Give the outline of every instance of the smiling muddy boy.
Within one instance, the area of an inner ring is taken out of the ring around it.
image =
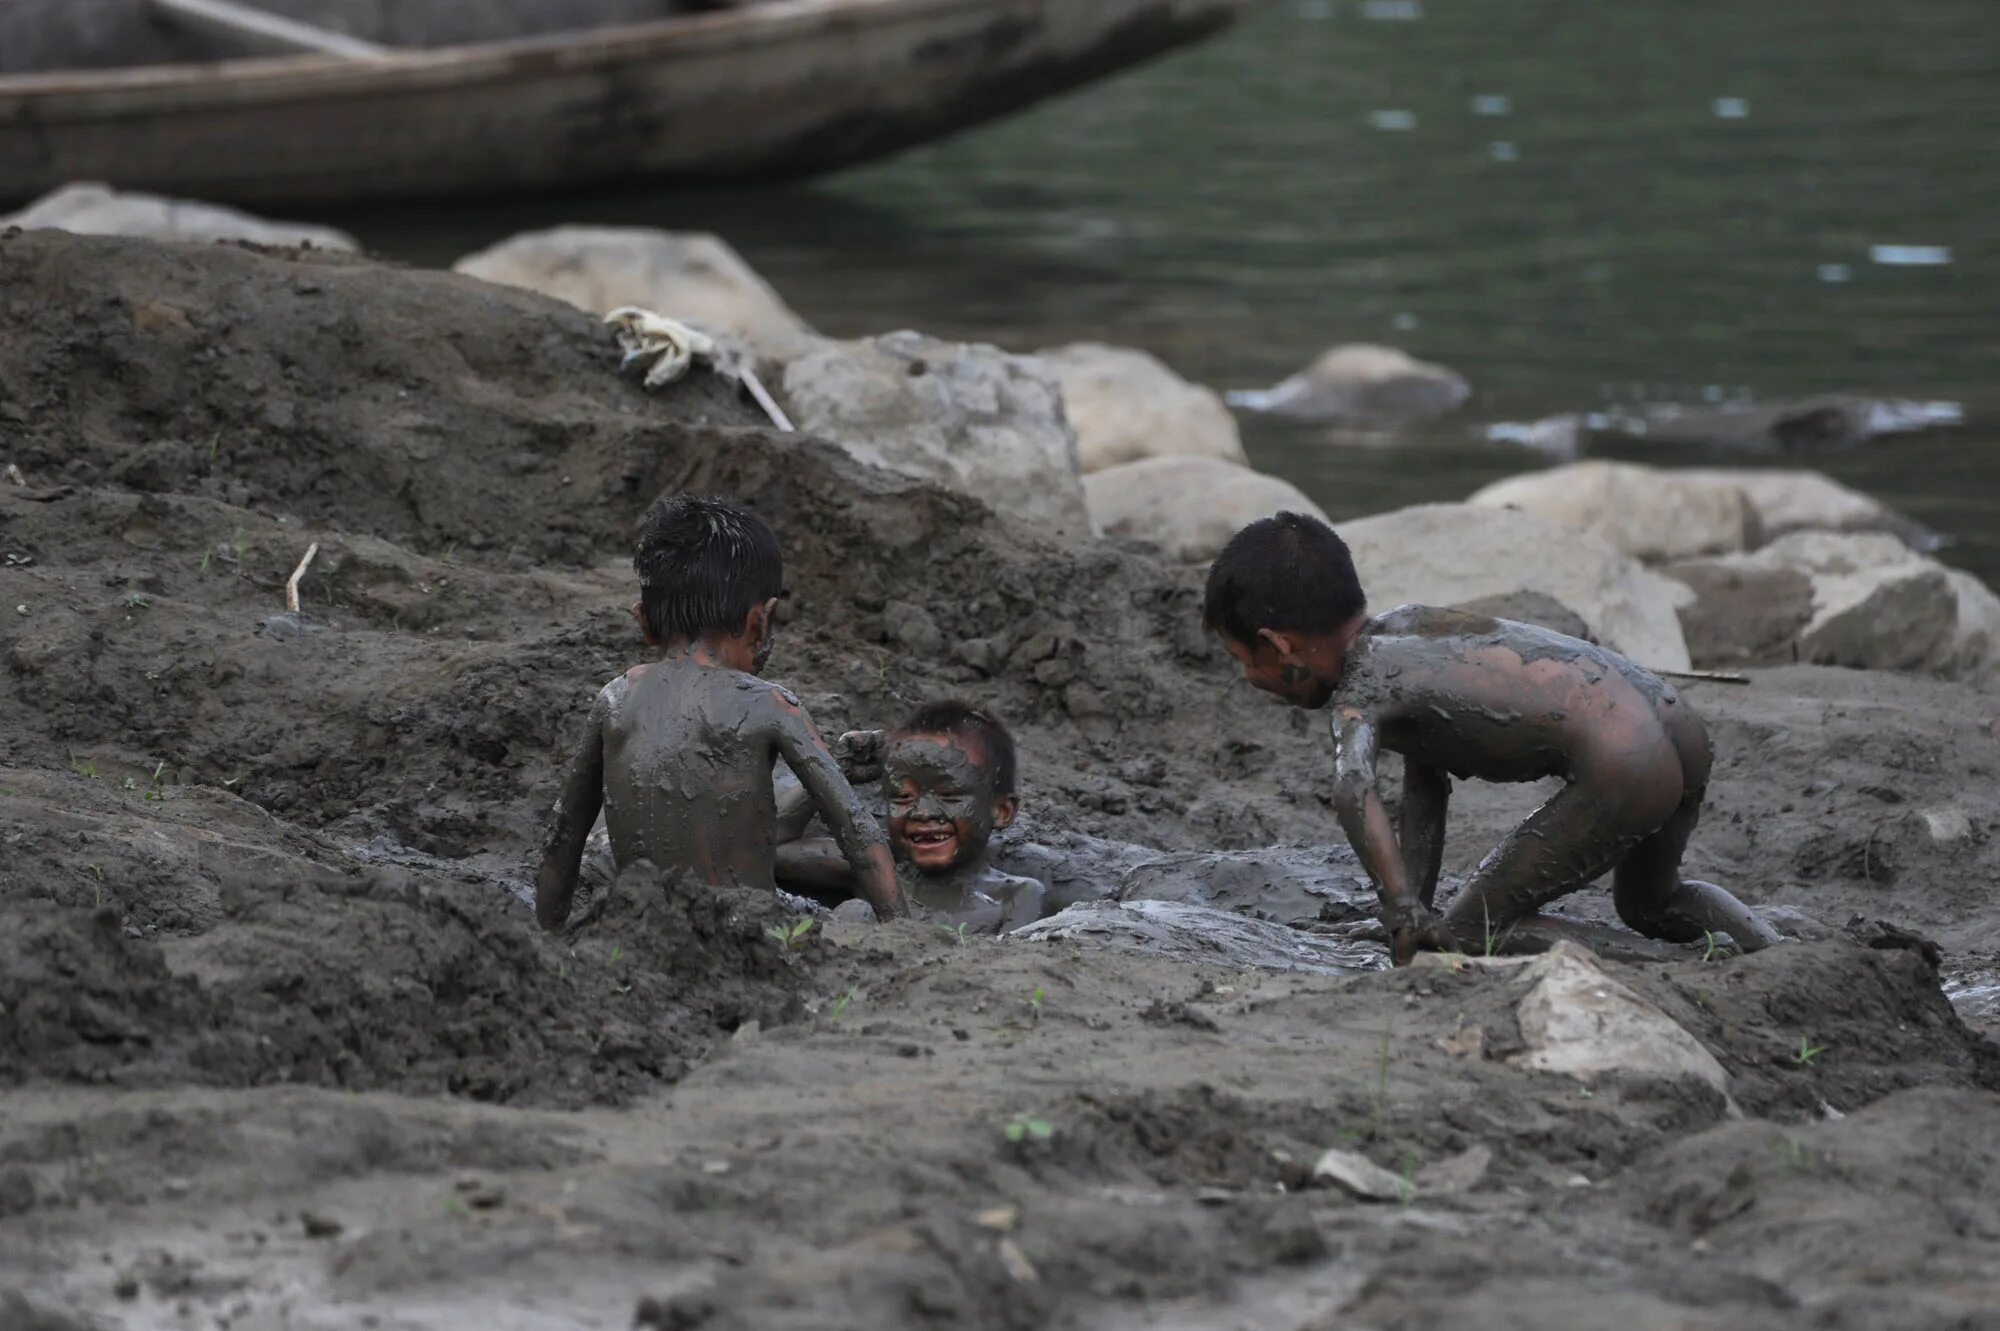
[[[1683,851],[1697,822],[1712,759],[1706,729],[1695,711],[1664,681],[1616,653],[1549,630],[1475,614],[1410,604],[1370,619],[1348,548],[1330,527],[1312,517],[1283,512],[1248,525],[1229,542],[1210,569],[1204,598],[1203,625],[1220,636],[1250,684],[1299,708],[1334,708],[1335,806],[1342,826],[1376,889],[1397,964],[1428,948],[1476,950],[1546,904],[1612,870],[1616,912],[1630,927],[1647,936],[1683,943],[1726,932],[1745,951],[1777,941],[1776,933],[1725,889],[1678,876]],[[1433,910],[1453,776],[1507,783],[1559,777],[1566,783],[1482,861],[1442,919]],[[1376,757],[1385,749],[1405,758],[1404,792],[1396,829],[1376,788]]]
[[[975,933],[1004,933],[1041,918],[1045,891],[1037,880],[1008,875],[992,867],[990,841],[995,832],[1010,825],[1018,810],[1015,743],[993,714],[958,700],[924,704],[890,732],[860,732],[845,739],[849,751],[879,752],[890,842],[903,892],[911,902]],[[782,885],[813,892],[853,890],[853,874],[826,839],[800,839],[778,846],[778,876]],[[789,810],[781,815],[780,841],[798,836],[806,819]]]
[[[544,928],[558,929],[568,918],[586,842],[601,806],[618,868],[644,858],[665,871],[689,871],[707,883],[774,888],[775,824],[774,764],[783,759],[825,821],[860,895],[883,919],[905,911],[883,832],[859,802],[806,712],[790,692],[759,678],[775,641],[772,618],[782,586],[782,556],[775,536],[762,520],[721,500],[681,495],[659,501],[644,521],[634,560],[642,595],[632,611],[660,660],[629,669],[597,694],[549,835],[536,881],[536,912]]]

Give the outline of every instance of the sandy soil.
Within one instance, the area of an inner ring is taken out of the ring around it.
[[[1313,1327],[1317,1326],[1968,1327],[2000,1324],[2000,1058],[1984,988],[1999,965],[1999,698],[1928,680],[1797,667],[1688,689],[1714,726],[1719,768],[1689,868],[1731,886],[1804,940],[1759,956],[1606,965],[1696,1036],[1728,1071],[1728,1097],[1686,1082],[1577,1080],[1518,1067],[1521,968],[1491,963],[1340,975],[1225,969],[1074,942],[954,942],[918,924],[820,928],[790,951],[770,939],[779,903],[630,874],[604,920],[570,941],[540,935],[516,895],[564,754],[595,687],[635,658],[625,546],[643,505],[673,485],[737,494],[774,522],[791,562],[776,675],[799,689],[825,728],[888,722],[914,699],[965,691],[1015,722],[1032,831],[1184,851],[1336,842],[1318,723],[1247,694],[1195,628],[1196,574],[1132,551],[1063,543],[951,494],[860,467],[829,446],[774,436],[718,385],[692,381],[655,400],[617,376],[609,333],[564,306],[461,279],[348,259],[17,234],[0,239],[0,453],[26,484],[0,483],[0,1327]],[[1470,787],[1455,794],[1447,873],[1465,872],[1537,792]],[[1410,1184],[1385,1202],[1314,1184],[1311,1163],[1329,1146],[1361,1152]],[[282,581],[315,540],[301,618],[282,614]],[[1340,869],[1340,855],[1277,851],[1247,862]],[[1927,955],[1875,921],[1936,940],[1956,1011]],[[1586,894],[1572,914],[1604,923],[1609,903]]]

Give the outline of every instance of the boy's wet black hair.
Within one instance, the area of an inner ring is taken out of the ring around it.
[[[1232,538],[1217,557],[1208,573],[1203,606],[1203,628],[1249,646],[1255,644],[1259,629],[1307,633],[1328,633],[1349,621],[1367,605],[1347,546],[1328,524],[1308,515],[1283,511],[1249,524]]]
[[[926,703],[907,716],[892,734],[898,735],[950,735],[972,740],[978,744],[993,772],[995,795],[1006,796],[1015,794],[1016,754],[1013,740],[1006,728],[993,713],[963,701],[953,699]]]
[[[660,643],[696,638],[710,632],[733,634],[741,630],[752,607],[781,594],[783,574],[782,554],[774,533],[761,518],[719,498],[680,494],[660,499],[647,513],[642,524],[633,563],[640,581],[642,612],[650,635]]]

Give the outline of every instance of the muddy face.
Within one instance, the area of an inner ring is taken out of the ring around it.
[[[885,755],[883,786],[889,813],[888,830],[895,855],[923,873],[939,873],[984,862],[991,833],[1011,818],[1012,797],[1000,797],[994,788],[994,775],[977,743],[949,735],[911,735],[894,738]]]
[[[1310,710],[1325,707],[1332,697],[1333,687],[1288,653],[1282,652],[1267,639],[1259,639],[1253,646],[1225,637],[1224,642],[1231,655],[1242,668],[1245,681],[1253,687],[1282,699],[1293,706]]]

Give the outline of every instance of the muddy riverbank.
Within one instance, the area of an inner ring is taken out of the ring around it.
[[[1524,1065],[1526,970],[1485,961],[1347,976],[1220,969],[1067,942],[957,944],[920,925],[831,927],[789,951],[770,940],[775,902],[635,880],[603,925],[572,942],[540,935],[516,894],[567,747],[595,687],[636,658],[627,549],[633,519],[671,486],[733,493],[771,520],[789,559],[776,677],[796,687],[825,728],[880,723],[943,691],[989,702],[1016,727],[1029,827],[1178,851],[1336,841],[1320,726],[1245,692],[1194,623],[1198,571],[996,516],[975,500],[862,466],[831,445],[777,435],[711,380],[652,397],[618,376],[611,334],[586,315],[528,294],[352,258],[25,234],[0,239],[0,465],[0,646],[7,717],[0,752],[0,1291],[0,1321],[52,1327],[625,1327],[1425,1325],[1973,1326],[2000,1298],[2000,1137],[1990,1016],[1954,1012],[1927,955],[1871,923],[1882,919],[1939,943],[1946,978],[2000,963],[1994,811],[2000,701],[1962,684],[1797,666],[1688,689],[1713,726],[1719,763],[1690,862],[1806,940],[1756,957],[1604,965],[1617,983],[1699,1041],[1725,1081],[1569,1076]],[[1467,871],[1536,792],[1470,787],[1455,797],[1446,875]],[[1325,1149],[1356,1151],[1410,1188],[1372,1201],[1310,1176]],[[315,541],[298,618],[283,614],[282,583]],[[1586,893],[1574,913],[1608,921],[1608,903]]]

